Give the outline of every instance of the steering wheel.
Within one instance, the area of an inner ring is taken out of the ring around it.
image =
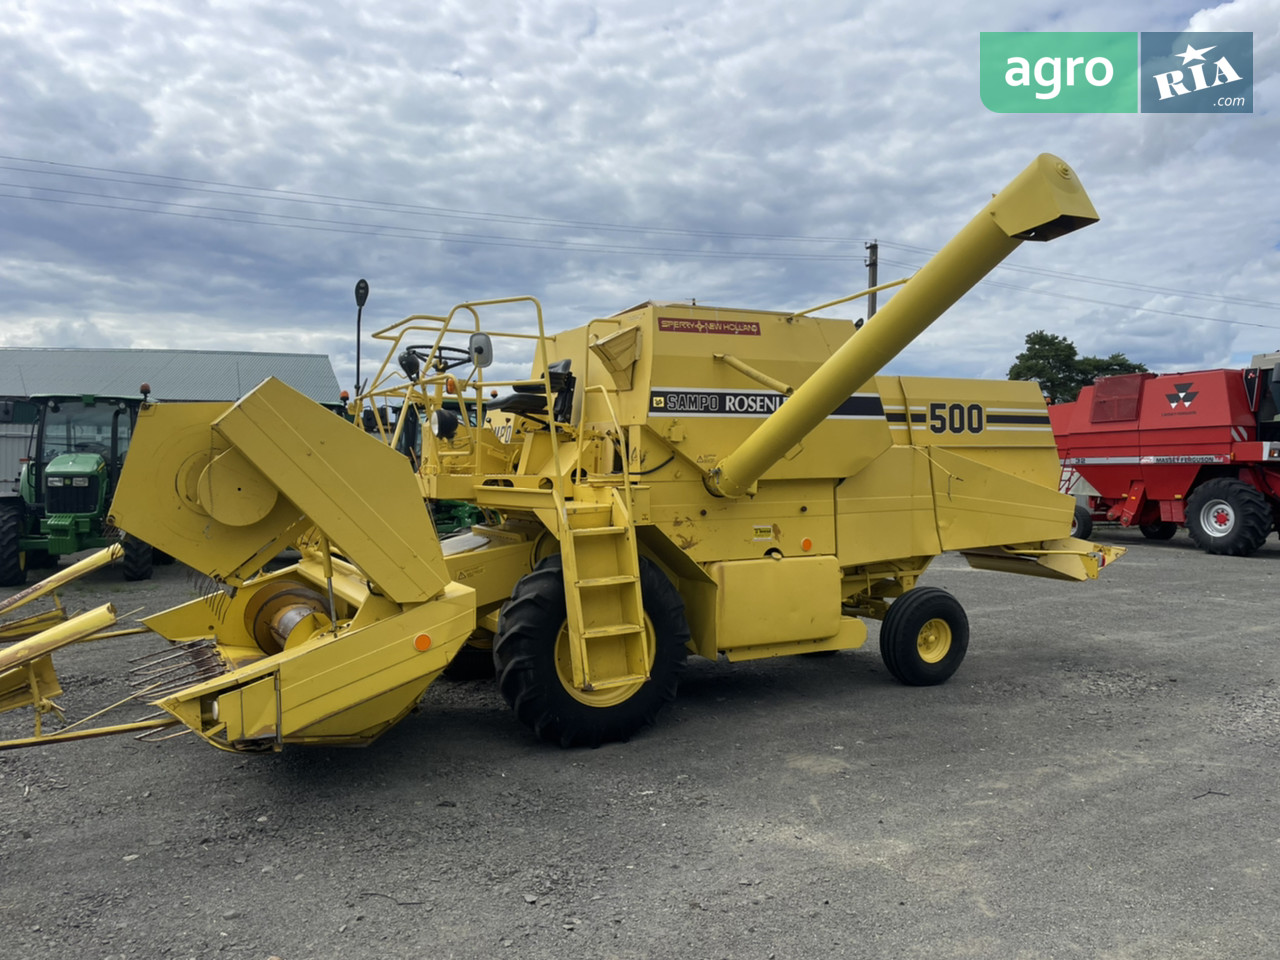
[[[464,348],[442,345],[436,348],[436,354],[433,368],[438,372],[444,372],[452,368],[474,361],[470,351]]]

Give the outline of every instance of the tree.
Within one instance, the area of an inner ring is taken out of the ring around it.
[[[1078,357],[1075,345],[1066,338],[1039,330],[1027,335],[1025,339],[1026,349],[1016,357],[1008,372],[1009,379],[1037,381],[1051,403],[1069,402],[1076,399],[1081,388],[1092,383],[1100,377],[1147,371],[1145,365],[1131,361],[1121,353],[1114,353],[1105,358],[1091,357]]]

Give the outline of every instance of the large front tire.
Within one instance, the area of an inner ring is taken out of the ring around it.
[[[679,677],[684,667],[690,635],[682,598],[658,566],[641,557],[640,577],[652,658],[648,681],[589,693],[573,688],[566,675],[568,632],[561,556],[549,556],[517,583],[510,600],[503,609],[494,643],[494,659],[500,691],[519,719],[542,739],[567,747],[599,745],[606,742],[624,741],[654,721],[662,706],[675,698]]]
[[[910,590],[891,604],[881,626],[880,643],[882,660],[892,675],[902,683],[913,686],[937,685],[949,679],[960,665],[967,651],[969,632],[967,616],[959,602],[945,590],[932,587],[922,587]]]
[[[0,505],[0,586],[20,586],[26,583],[27,575],[26,557],[20,546],[21,530],[21,509],[8,505]]]
[[[131,582],[151,579],[153,572],[153,548],[148,544],[131,535],[126,535],[123,540],[123,575],[125,580]]]
[[[1193,540],[1201,549],[1211,554],[1237,556],[1253,554],[1265,541],[1272,525],[1272,512],[1265,496],[1252,486],[1234,478],[1217,478],[1203,483],[1188,497],[1186,524]]]

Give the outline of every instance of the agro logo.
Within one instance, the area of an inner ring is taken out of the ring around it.
[[[1174,393],[1166,394],[1166,398],[1170,403],[1171,409],[1176,409],[1180,406],[1183,408],[1189,408],[1192,402],[1198,394],[1198,392],[1191,392],[1192,382],[1188,382],[1174,385]]]
[[[1211,83],[1206,76],[1206,67],[1210,65],[1204,55],[1212,50],[1216,49],[1216,45],[1196,49],[1188,42],[1185,51],[1173,55],[1179,58],[1185,70],[1173,70],[1155,74],[1153,78],[1159,92],[1158,100],[1165,100],[1229,83],[1242,81],[1241,77],[1224,54],[1212,62],[1215,72]]]

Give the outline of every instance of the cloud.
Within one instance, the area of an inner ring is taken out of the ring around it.
[[[353,282],[364,275],[372,286],[365,331],[416,311],[439,312],[460,300],[528,292],[542,298],[554,330],[652,298],[794,310],[845,295],[865,284],[865,241],[881,240],[882,279],[912,271],[1042,149],[1059,153],[1077,168],[1104,219],[1080,234],[1016,251],[1010,263],[1038,270],[1141,282],[1151,291],[999,270],[899,359],[902,372],[935,371],[1001,377],[1029,330],[1044,328],[1074,338],[1081,350],[1208,365],[1273,346],[1273,330],[1138,312],[1144,307],[1280,326],[1274,268],[1280,225],[1267,203],[1275,178],[1276,0],[1243,0],[1211,8],[1092,2],[1049,17],[1010,1],[988,4],[681,3],[659,10],[641,2],[440,3],[425,17],[419,4],[118,3],[109,9],[45,0],[0,25],[0,136],[11,159],[0,159],[1,343],[325,350],[345,384],[354,380]],[[1251,116],[1022,116],[989,114],[977,98],[978,35],[981,30],[1087,30],[1110,24],[1116,29],[1253,29],[1259,112]],[[1174,290],[1238,298],[1238,302],[1193,300]]]

